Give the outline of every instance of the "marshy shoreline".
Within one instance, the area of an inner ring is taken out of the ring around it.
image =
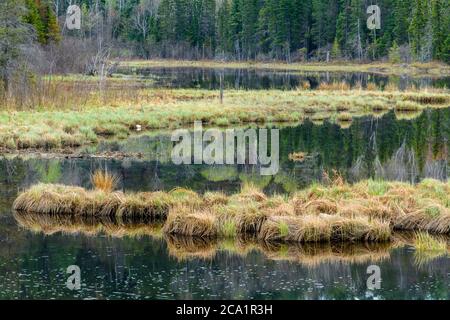
[[[427,92],[355,90],[338,83],[325,85],[319,90],[302,89],[291,91],[274,90],[258,91],[230,90],[226,92],[224,102],[220,102],[217,92],[209,90],[169,89],[157,89],[137,90],[132,97],[127,94],[122,96],[102,94],[96,90],[89,94],[87,100],[75,108],[46,107],[38,110],[4,111],[0,113],[0,149],[6,152],[12,152],[20,150],[60,150],[92,145],[104,138],[124,139],[135,133],[146,133],[159,130],[172,129],[189,126],[196,121],[200,121],[209,126],[223,127],[240,126],[247,124],[263,124],[298,123],[308,119],[314,122],[329,119],[344,127],[349,127],[354,117],[372,114],[382,114],[393,109],[398,115],[415,116],[428,108],[447,108],[450,104],[450,95],[447,90],[433,89]],[[73,92],[74,104],[78,99]]]
[[[379,242],[392,241],[393,231],[417,231],[445,235],[450,234],[450,184],[433,180],[426,180],[416,185],[397,182],[389,182],[368,180],[351,185],[337,179],[326,185],[315,184],[304,190],[289,196],[268,196],[252,185],[244,185],[240,193],[231,195],[214,192],[199,194],[190,190],[178,188],[168,192],[154,192],[126,193],[109,190],[89,190],[71,186],[40,184],[32,187],[18,196],[13,205],[14,210],[32,215],[39,214],[80,217],[144,218],[153,223],[163,224],[162,232],[167,235],[196,237],[204,239],[222,239],[251,238],[270,242],[289,243]]]

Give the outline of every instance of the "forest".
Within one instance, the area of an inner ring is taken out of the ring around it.
[[[24,21],[33,26],[35,37],[43,46],[71,38],[82,40],[95,40],[96,44],[117,49],[112,52],[122,57],[194,59],[261,60],[279,60],[288,62],[303,61],[355,60],[362,61],[389,59],[394,63],[415,61],[426,62],[433,59],[450,62],[450,20],[448,0],[152,0],[25,0],[26,9]],[[67,7],[71,4],[78,4],[82,11],[82,30],[68,31],[64,26]],[[381,9],[381,30],[369,30],[366,25],[368,15],[365,10],[371,5],[378,5]]]

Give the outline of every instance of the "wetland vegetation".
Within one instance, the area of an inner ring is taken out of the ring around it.
[[[415,186],[402,183],[393,183],[370,180],[351,185],[344,183],[341,177],[337,177],[330,181],[330,186],[314,185],[288,198],[276,195],[268,197],[253,185],[244,185],[239,194],[228,196],[222,193],[207,193],[200,195],[190,190],[182,189],[175,189],[167,193],[163,192],[128,194],[113,191],[109,188],[105,190],[103,181],[94,183],[97,189],[91,191],[76,187],[43,184],[35,186],[19,195],[12,207],[16,210],[39,214],[79,216],[137,217],[164,222],[163,232],[174,235],[198,237],[209,239],[219,237],[223,238],[248,237],[269,241],[294,242],[319,242],[356,241],[381,242],[390,240],[392,230],[424,231],[440,234],[450,234],[450,184],[432,180],[426,180]],[[104,176],[102,180],[112,180],[111,176]]]

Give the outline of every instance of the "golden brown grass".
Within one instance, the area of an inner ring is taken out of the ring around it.
[[[333,177],[324,176],[324,185],[316,184],[287,198],[279,196],[267,196],[255,186],[250,184],[244,185],[240,193],[228,196],[220,193],[208,193],[203,196],[187,189],[175,189],[170,192],[148,192],[138,193],[106,192],[102,190],[87,190],[77,187],[39,184],[20,194],[14,203],[14,209],[33,213],[81,216],[137,217],[145,217],[155,220],[165,221],[164,230],[166,234],[190,236],[205,238],[228,238],[251,237],[266,241],[293,242],[336,242],[349,241],[380,242],[390,240],[393,230],[424,231],[439,234],[450,234],[450,184],[433,180],[426,180],[416,186],[404,183],[368,180],[351,185],[344,182],[336,172]]]
[[[112,192],[117,186],[119,179],[116,175],[109,173],[106,169],[105,171],[101,170],[96,170],[91,176],[91,180],[92,184],[96,190],[102,191],[108,193]]]

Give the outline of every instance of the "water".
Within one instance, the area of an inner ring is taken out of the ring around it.
[[[186,67],[184,68],[122,68],[118,69],[118,75],[150,80],[146,86],[162,88],[181,88],[218,90],[220,86],[220,74],[223,73],[223,84],[226,89],[264,90],[269,89],[291,90],[303,86],[306,82],[312,89],[316,89],[322,83],[345,82],[351,87],[361,86],[365,89],[369,83],[381,89],[390,84],[395,86],[402,90],[412,87],[421,88],[450,88],[450,77],[443,77],[435,78],[431,77],[389,76],[368,73],[346,72],[303,72],[285,71],[238,69],[207,69]]]
[[[390,112],[382,116],[356,118],[348,129],[330,122],[318,123],[307,122],[291,127],[280,128],[280,171],[275,177],[261,177],[257,166],[174,166],[170,160],[171,144],[169,134],[164,132],[147,136],[131,137],[126,141],[105,141],[87,151],[101,153],[107,152],[142,153],[141,159],[72,159],[32,156],[5,156],[0,159],[0,299],[91,299],[345,299],[450,299],[449,256],[418,256],[408,241],[401,240],[399,245],[348,245],[278,246],[274,244],[245,242],[206,242],[198,239],[164,238],[158,229],[143,222],[58,219],[48,219],[11,213],[12,203],[20,190],[38,182],[71,184],[90,187],[89,174],[97,168],[106,168],[121,177],[120,188],[126,191],[169,190],[178,186],[185,186],[197,191],[220,190],[230,193],[237,191],[243,182],[251,181],[270,193],[291,193],[321,179],[323,171],[337,170],[349,180],[354,181],[370,177],[415,182],[427,177],[446,180],[450,173],[448,162],[450,123],[450,109],[428,110],[412,119]],[[82,273],[82,291],[71,291],[66,288],[66,268],[71,265],[79,265]],[[382,274],[381,290],[367,290],[367,268],[370,264],[380,266]],[[288,154],[300,151],[307,153],[305,162],[291,162]]]
[[[211,299],[450,299],[449,259],[444,257],[435,259],[423,265],[418,265],[413,250],[407,247],[378,252],[371,258],[348,262],[338,256],[328,261],[319,253],[316,259],[324,259],[323,263],[311,264],[312,257],[302,258],[307,261],[286,261],[272,253],[271,257],[256,249],[245,254],[231,253],[221,248],[207,256],[194,256],[179,258],[173,253],[165,241],[149,237],[133,238],[112,238],[103,236],[65,235],[58,234],[46,236],[18,228],[10,221],[10,239],[2,240],[0,270],[0,299],[62,299]],[[67,266],[77,264],[82,270],[82,289],[74,293],[65,287]],[[373,291],[367,289],[367,267],[372,264],[380,265],[382,273],[381,289]]]

